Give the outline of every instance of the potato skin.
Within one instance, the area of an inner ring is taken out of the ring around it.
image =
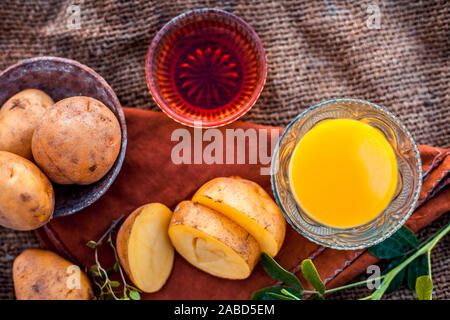
[[[189,201],[182,201],[175,209],[172,217],[169,229],[169,235],[174,243],[173,235],[173,230],[179,226],[186,226],[200,231],[214,238],[234,251],[243,259],[248,266],[249,273],[243,277],[236,277],[232,274],[226,275],[221,275],[221,277],[232,279],[242,279],[248,277],[258,261],[261,253],[260,248],[256,240],[245,230],[225,216],[200,204]],[[214,275],[219,276],[218,274],[214,274],[211,270],[203,270]],[[183,253],[176,247],[177,251],[183,255]],[[190,262],[195,265],[193,261]]]
[[[0,151],[0,225],[9,228],[17,230],[32,230],[42,226],[50,220],[52,216],[54,208],[54,191],[51,183],[38,167],[28,160],[12,153]]]
[[[89,279],[84,272],[80,271],[80,289],[67,287],[68,278],[74,274],[72,270],[67,269],[74,265],[51,251],[36,249],[28,249],[21,253],[15,260],[13,266],[13,276],[16,298],[19,300],[90,300],[93,296],[92,286]]]
[[[128,255],[128,241],[130,237],[130,234],[136,218],[142,211],[144,208],[144,206],[141,206],[131,213],[125,220],[122,224],[117,234],[116,243],[116,249],[122,266],[132,282],[135,283],[135,280],[134,280],[130,270]]]
[[[32,141],[32,150],[35,161],[52,181],[61,184],[74,184],[85,185],[93,183],[101,179],[110,169],[114,163],[119,153],[121,144],[121,129],[118,121],[114,114],[104,104],[97,100],[89,97],[78,96],[64,99],[56,103],[44,116],[42,121],[35,130]]]
[[[167,230],[172,214],[171,210],[162,204],[158,203],[151,203],[140,207],[131,213],[123,223],[117,235],[116,246],[117,251],[121,264],[131,281],[141,290],[149,293],[159,291],[165,283],[170,275],[173,267],[174,257],[174,250],[168,237]],[[151,245],[151,249],[145,246]]]
[[[225,212],[227,207],[231,207],[250,218],[271,234],[277,245],[270,250],[261,246],[262,250],[267,252],[273,257],[278,253],[284,241],[286,230],[286,222],[280,210],[276,204],[263,188],[253,181],[233,176],[231,177],[218,177],[207,182],[202,186],[198,190],[193,196],[192,201],[204,204],[202,197],[212,200],[219,207],[223,207],[222,212],[216,208],[212,208],[228,216],[234,221],[233,217]],[[240,226],[251,233],[245,224]]]
[[[31,160],[32,158],[31,143],[33,134],[37,126],[41,120],[46,110],[54,105],[54,101],[43,91],[34,89],[27,89],[18,93],[5,102],[0,109],[0,150],[10,152]]]

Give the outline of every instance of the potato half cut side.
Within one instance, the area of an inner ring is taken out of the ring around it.
[[[169,236],[177,252],[193,265],[205,272],[218,277],[230,279],[245,279],[250,275],[260,256],[260,251],[259,246],[255,239],[247,232],[242,228],[226,217],[202,205],[194,203],[190,201],[183,201],[177,207],[174,212],[169,229]]]
[[[251,181],[237,177],[220,177],[212,180],[203,185],[194,195],[192,201],[201,204],[217,211],[229,218],[246,230],[257,240],[262,250],[273,257],[278,253],[284,241],[286,229],[286,222],[280,210],[276,204],[262,187]]]
[[[170,275],[173,266],[174,258],[174,250],[172,246],[167,232],[172,214],[171,210],[159,203],[153,203],[141,207],[135,210],[123,223],[118,233],[117,240],[117,250],[122,265],[133,283],[141,290],[148,293],[155,292],[161,289]]]

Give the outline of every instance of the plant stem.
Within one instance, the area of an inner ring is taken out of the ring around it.
[[[304,290],[303,293],[308,294],[319,294],[319,292],[315,291]]]
[[[104,275],[106,281],[105,282],[107,285],[114,299],[119,300],[119,299],[115,294],[112,287],[111,287],[109,278],[106,270],[103,268],[101,266],[98,259],[98,251],[96,247],[95,250],[95,262],[96,260],[98,270]]]
[[[282,289],[281,292],[282,293],[285,295],[290,297],[295,300],[302,300],[285,289]]]
[[[432,279],[432,275],[431,262],[431,249],[430,249],[427,254],[428,266],[428,272],[430,279]]]
[[[359,285],[364,284],[370,281],[380,280],[384,278],[386,276],[384,275],[382,276],[368,279],[353,283],[338,287],[326,290],[324,293],[325,294],[326,294],[349,288],[354,287]],[[310,294],[319,294],[319,292],[317,291],[312,291],[304,290],[303,293]]]
[[[450,230],[450,222],[446,227],[441,230],[432,240],[428,242],[403,262],[395,268],[385,275],[386,278],[380,286],[371,296],[372,299],[377,300],[381,299],[381,298],[389,286],[390,283],[400,271],[415,259],[425,253],[430,252],[439,240],[447,234]]]
[[[111,294],[115,300],[120,300],[115,294],[110,282],[107,271],[101,266],[98,256],[98,246],[100,246],[105,238],[109,235],[109,241],[114,250],[116,261],[118,260],[117,253],[112,243],[112,239],[111,234],[115,228],[120,222],[124,216],[122,215],[117,219],[113,221],[113,222],[104,234],[100,238],[97,242],[94,250],[94,254],[95,260],[100,277],[105,279],[105,283],[102,285],[97,284],[100,288],[101,294],[103,293],[103,289],[107,286]],[[120,269],[122,277],[123,278],[122,272]],[[124,282],[124,283],[126,287],[126,282]]]
[[[381,298],[389,286],[390,283],[400,271],[416,258],[424,253],[428,253],[428,258],[429,274],[431,279],[431,251],[438,241],[447,234],[450,230],[450,222],[448,225],[437,232],[424,242],[425,243],[418,248],[417,247],[417,251],[402,263],[392,270],[386,274],[382,276],[375,278],[368,279],[331,289],[325,291],[325,295],[326,294],[349,288],[364,284],[370,281],[379,280],[383,279],[382,283],[375,292],[370,295],[360,299],[361,300],[366,300],[373,299],[377,300]],[[306,291],[305,289],[304,293],[311,294],[320,294],[316,291]]]
[[[97,242],[98,245],[100,245],[106,236],[110,234],[112,231],[119,223],[123,218],[124,216],[122,215],[117,219],[113,221],[111,225],[108,229],[100,238]]]
[[[125,279],[125,277],[123,273],[122,268],[120,264],[118,254],[116,249],[112,242],[112,237],[110,232],[109,239],[109,243],[114,253],[115,259],[118,264],[118,266],[119,272],[123,282],[123,292],[124,296],[127,296],[126,291],[128,287],[128,285]]]
[[[373,278],[371,278],[357,282],[342,286],[331,289],[325,291],[325,295],[326,294],[349,288],[363,284],[364,284],[370,281],[380,280],[384,278],[386,276],[384,275],[379,277]],[[316,291],[315,293],[317,293]]]

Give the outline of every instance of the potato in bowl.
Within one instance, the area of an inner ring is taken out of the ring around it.
[[[89,67],[73,60],[59,57],[41,56],[20,61],[0,72],[0,107],[22,90],[29,89],[43,90],[52,100],[57,102],[70,97],[79,96],[90,97],[102,102],[115,116],[119,122],[121,131],[121,138],[119,154],[109,171],[99,180],[91,184],[85,185],[76,184],[64,185],[55,183],[53,186],[55,194],[55,208],[53,216],[57,217],[69,215],[79,211],[96,202],[110,187],[120,172],[125,157],[127,142],[127,133],[125,117],[120,101],[112,88],[99,74]]]
[[[44,114],[49,108],[53,106],[54,102],[51,97],[41,90],[32,89],[28,89],[19,92],[10,98],[0,109],[0,150],[10,152],[21,156],[30,160],[32,159],[31,143],[33,134],[37,126],[41,120]]]
[[[119,123],[113,112],[101,102],[93,98],[80,96],[63,99],[56,103],[45,115],[33,134],[32,143],[32,150],[34,158],[39,167],[44,171],[51,181],[61,184],[73,184],[84,185],[91,184],[101,179],[111,168],[119,154],[121,142],[121,131]]]

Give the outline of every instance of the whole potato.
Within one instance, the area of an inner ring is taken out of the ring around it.
[[[120,151],[121,139],[121,131],[119,123],[112,111],[99,101],[89,97],[78,96],[64,99],[58,102],[44,115],[43,119],[34,132],[32,143],[32,150],[35,161],[52,181],[61,184],[74,184],[85,185],[93,183],[99,180],[107,173],[114,163]]]
[[[54,192],[51,183],[38,167],[28,160],[10,152],[0,151],[0,225],[9,228],[17,230],[33,230],[45,224],[51,219],[54,208]]]
[[[75,265],[56,254],[50,251],[37,249],[28,249],[21,253],[15,260],[13,266],[13,278],[16,297],[19,300],[90,300],[93,296],[92,286],[88,277]]]
[[[29,89],[20,92],[9,99],[0,109],[0,150],[14,153],[19,155],[28,159],[32,158],[31,144],[33,132],[41,120],[46,110],[52,106],[54,102],[45,92],[34,89]]]

